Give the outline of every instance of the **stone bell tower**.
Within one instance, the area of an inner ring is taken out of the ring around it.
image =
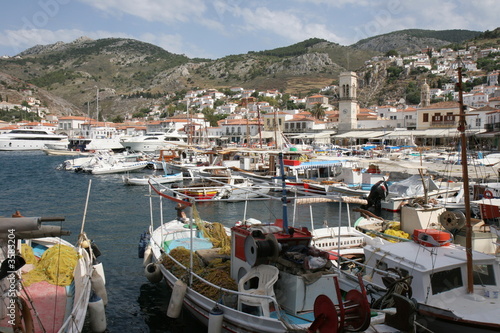
[[[339,93],[340,97],[339,104],[339,113],[338,132],[345,132],[357,129],[357,115],[358,111],[357,96],[357,76],[355,72],[341,72],[339,78]]]
[[[421,96],[420,106],[423,107],[428,107],[430,104],[430,88],[426,81],[423,82],[421,89]]]

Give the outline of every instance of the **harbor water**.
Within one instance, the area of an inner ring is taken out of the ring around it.
[[[105,269],[108,303],[106,310],[108,332],[206,332],[205,328],[184,310],[179,319],[171,319],[166,316],[170,291],[164,283],[152,284],[144,277],[142,261],[138,256],[138,244],[140,236],[151,224],[148,186],[124,186],[121,174],[95,175],[56,170],[57,166],[70,156],[48,156],[41,152],[0,152],[0,216],[9,216],[18,211],[25,216],[62,216],[66,218],[62,224],[63,228],[71,231],[68,241],[75,243],[83,221],[85,221],[84,230],[102,252],[101,260]],[[240,220],[251,217],[268,223],[282,217],[283,205],[279,200],[263,200],[246,203],[213,202],[199,203],[197,208],[201,218],[210,221],[217,221],[229,226]],[[330,226],[339,225],[339,220],[346,226],[348,214],[345,207],[339,211],[339,203],[316,204],[312,210],[308,204],[297,207],[288,204],[289,225],[321,228],[325,222]],[[173,203],[163,201],[165,221],[175,218],[176,214]],[[89,180],[91,180],[87,212],[84,216]],[[353,222],[356,216],[350,216]]]

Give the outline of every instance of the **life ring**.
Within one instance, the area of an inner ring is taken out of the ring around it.
[[[491,199],[494,198],[493,193],[489,190],[485,190],[483,194],[483,197],[487,199]]]

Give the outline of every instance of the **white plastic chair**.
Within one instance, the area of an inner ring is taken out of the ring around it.
[[[276,267],[269,265],[259,265],[254,267],[246,274],[241,278],[238,284],[238,291],[254,295],[265,295],[275,297],[274,289],[273,287],[279,276],[279,271]],[[269,298],[254,297],[247,295],[239,295],[238,300],[238,310],[241,311],[243,304],[250,306],[260,307],[262,310],[262,315],[268,317],[270,316],[269,302]],[[254,278],[258,278],[258,286],[254,289],[245,289],[245,283]]]

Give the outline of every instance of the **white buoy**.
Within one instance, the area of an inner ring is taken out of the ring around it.
[[[151,264],[152,256],[152,249],[151,245],[148,244],[146,247],[144,252],[143,267],[146,267],[150,262]]]
[[[89,317],[90,328],[93,333],[101,333],[105,331],[107,327],[106,316],[105,312],[104,303],[102,299],[97,295],[94,292],[88,303]]]
[[[106,285],[106,281],[105,277],[104,270],[102,262],[101,262],[97,264],[92,265],[94,266],[93,267],[102,278],[104,285]]]
[[[178,318],[182,309],[183,301],[187,289],[187,285],[179,279],[174,284],[169,304],[167,312],[167,316],[171,318]]]
[[[94,292],[98,297],[102,299],[104,305],[107,305],[108,301],[107,294],[103,277],[97,272],[99,271],[94,269],[92,273],[91,280],[91,287]]]
[[[154,283],[158,283],[162,280],[163,276],[160,269],[157,265],[156,263],[149,263],[145,268],[145,275],[150,282]]]
[[[223,317],[223,313],[222,309],[219,308],[217,304],[216,304],[214,308],[213,307],[209,313],[208,329],[208,333],[220,333],[222,330]]]

